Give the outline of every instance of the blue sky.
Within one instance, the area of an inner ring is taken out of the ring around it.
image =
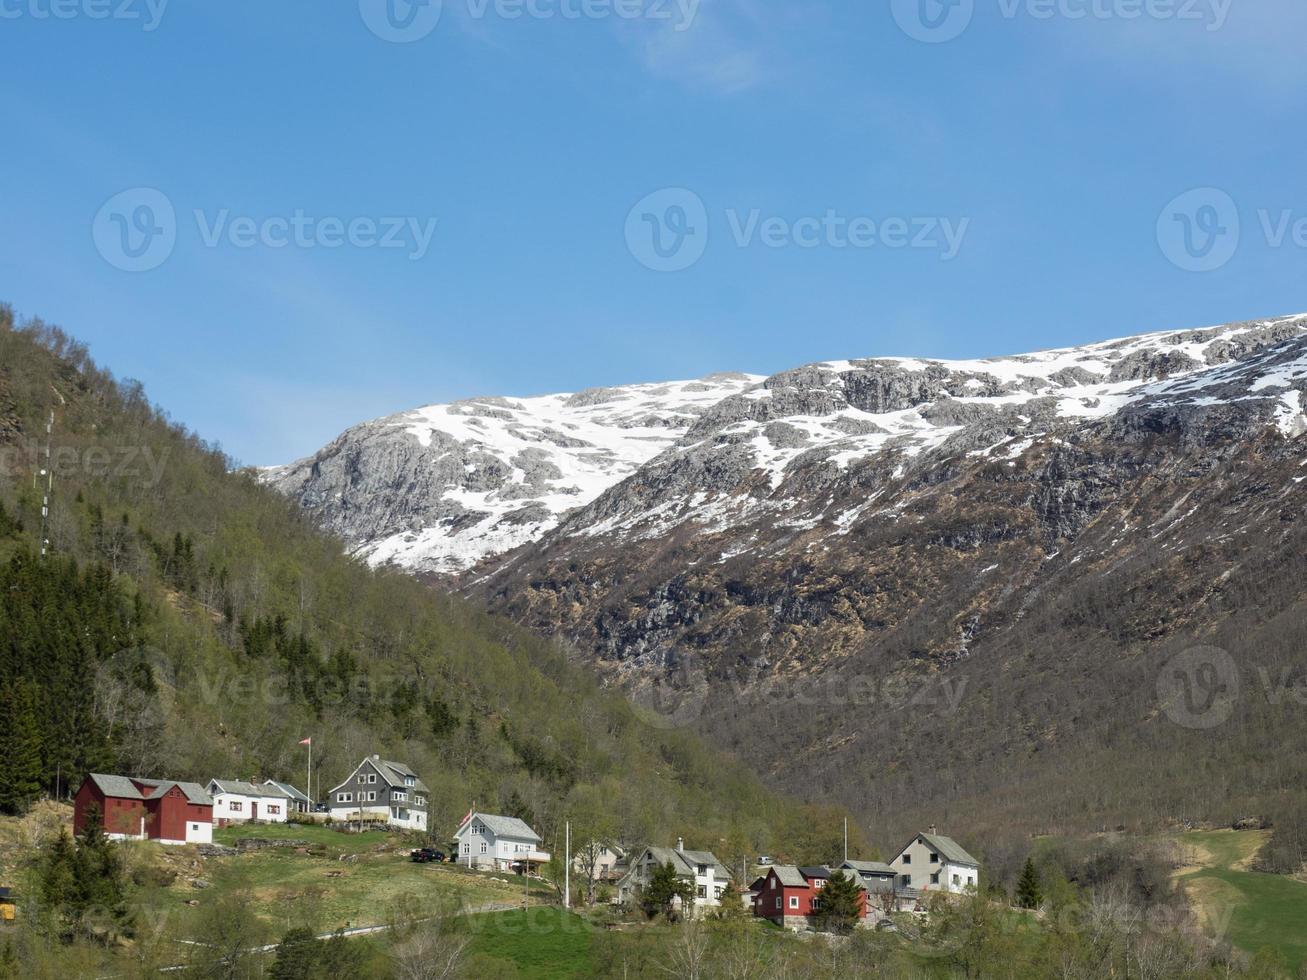
[[[531,0],[445,0],[438,13],[397,0],[183,2],[148,0],[0,0],[0,105],[7,137],[0,158],[0,300],[69,329],[115,372],[142,380],[157,403],[247,464],[272,464],[309,453],[353,422],[420,404],[480,394],[525,394],[737,370],[768,373],[817,359],[888,354],[975,356],[1070,344],[1136,332],[1303,310],[1307,247],[1304,97],[1307,6],[1291,0],[950,0],[785,1],[734,0]],[[681,269],[659,272],[654,231]],[[139,243],[149,270],[125,272]]]

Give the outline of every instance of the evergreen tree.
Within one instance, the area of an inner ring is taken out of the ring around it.
[[[1027,909],[1037,909],[1042,903],[1043,895],[1040,877],[1032,858],[1027,858],[1017,888],[1016,903],[1019,907]]]
[[[318,974],[321,968],[321,943],[308,928],[292,928],[283,937],[277,947],[275,959],[269,975],[274,980],[298,980]]]
[[[683,908],[688,909],[695,897],[692,884],[678,875],[673,865],[669,862],[654,870],[649,884],[641,896],[641,905],[647,916],[652,918],[659,914],[670,917],[675,906],[675,901],[679,896]]]
[[[22,815],[35,802],[39,795],[42,783],[42,736],[36,708],[36,699],[29,683],[17,682],[0,686],[0,758],[5,762],[0,768],[0,812],[9,815]]]
[[[98,808],[91,806],[83,833],[77,839],[77,848],[74,861],[74,893],[71,908],[75,921],[93,920],[86,923],[94,932],[105,939],[131,933],[132,920],[126,899],[126,873],[119,849],[105,834]]]
[[[855,877],[836,871],[821,890],[816,916],[823,930],[842,935],[850,934],[858,924],[862,902],[862,889]]]

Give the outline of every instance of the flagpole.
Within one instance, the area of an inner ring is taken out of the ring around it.
[[[307,788],[306,794],[309,798],[310,809],[313,809],[312,778],[312,741],[310,736],[308,748]]]

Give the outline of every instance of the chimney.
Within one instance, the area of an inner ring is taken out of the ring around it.
[[[371,758],[372,758],[373,761],[380,761],[380,758],[379,754],[373,754]]]
[[[678,837],[677,844],[677,851],[679,852],[684,850],[684,841],[683,837]]]
[[[928,828],[927,832],[931,835],[937,835],[937,829],[936,825],[932,823]]]

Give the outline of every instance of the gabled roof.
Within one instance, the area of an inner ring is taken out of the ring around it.
[[[506,816],[485,814],[475,812],[464,823],[455,834],[456,839],[461,839],[461,835],[476,822],[480,822],[496,837],[506,837],[538,842],[542,840],[531,827],[519,818]]]
[[[429,792],[426,786],[412,769],[404,764],[381,759],[379,768],[383,777],[393,786],[405,787],[405,776],[414,780],[413,788],[425,792]]]
[[[923,833],[918,836],[950,862],[970,865],[978,867],[980,863],[952,838],[936,834]]]
[[[825,867],[813,866],[801,866],[797,869],[806,879],[828,879],[832,876],[829,869]]]
[[[211,806],[213,801],[205,789],[196,783],[142,778],[131,778],[117,775],[90,773],[87,778],[107,797],[142,800],[156,799],[165,795],[174,786],[178,787],[190,803]]]
[[[270,779],[265,782],[265,785],[274,786],[279,789],[287,796],[294,800],[307,804],[312,802],[307,795],[306,795],[291,784]]]
[[[380,774],[381,778],[391,787],[408,788],[403,780],[406,776],[414,779],[413,789],[426,793],[430,792],[428,788],[410,767],[401,763],[383,760],[374,755],[369,757],[361,762],[342,783],[332,788],[328,794],[334,793],[347,783],[365,766],[369,766]]]
[[[730,874],[722,863],[710,851],[680,850],[652,845],[645,848],[636,861],[632,865],[633,869],[645,862],[640,859],[647,853],[659,865],[672,864],[679,875],[692,877],[697,874],[697,866],[706,865],[713,869],[713,876],[717,878],[730,879]]]
[[[215,778],[209,784],[210,788],[216,787],[218,793],[253,797],[284,799],[289,797],[288,793],[281,789],[275,784],[257,784],[245,781],[221,780]]]
[[[798,867],[789,865],[774,865],[770,872],[775,875],[782,886],[787,887],[807,887],[807,880]]]
[[[896,874],[895,870],[886,863],[873,861],[857,861],[849,860],[842,863],[841,868],[853,870],[861,874],[870,874],[884,876],[892,876]]]

